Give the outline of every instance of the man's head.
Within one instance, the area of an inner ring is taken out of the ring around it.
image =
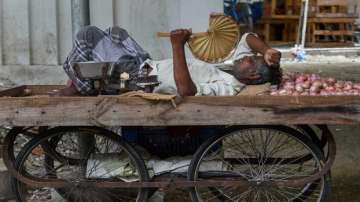
[[[233,72],[233,76],[241,82],[246,84],[249,85],[254,85],[263,84],[269,82],[273,83],[274,84],[278,83],[280,78],[281,78],[281,72],[279,68],[280,67],[275,67],[267,65],[262,56],[246,56],[243,58],[235,61],[234,63]]]

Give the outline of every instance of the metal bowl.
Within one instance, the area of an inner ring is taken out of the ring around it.
[[[115,66],[113,62],[78,62],[80,63],[75,63],[73,64],[73,68],[79,78],[84,79],[93,79],[91,80],[105,79],[110,77],[113,71]]]

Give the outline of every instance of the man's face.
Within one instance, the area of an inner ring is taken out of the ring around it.
[[[255,58],[255,56],[245,56],[244,58],[240,59],[239,60],[235,62],[235,68],[239,68],[240,71],[244,71],[248,70],[255,69],[256,65]]]
[[[237,69],[241,72],[246,71],[244,72],[251,71],[256,71],[257,67],[257,64],[264,63],[266,63],[265,62],[262,56],[246,56],[234,62],[234,68],[239,68]]]
[[[254,56],[246,56],[242,58],[236,61],[235,61],[234,65],[234,69],[235,67],[238,73],[239,72],[243,74],[243,76],[249,75],[253,73],[256,73],[257,69],[256,68],[257,58]]]
[[[257,63],[259,62],[257,57],[253,56],[246,56],[241,59],[234,62],[234,71],[236,75],[234,75],[238,80],[242,82],[247,83],[248,80],[255,80],[260,78],[260,76],[258,72],[257,71]]]
[[[234,75],[240,82],[251,85],[252,84],[257,84],[265,82],[271,82],[275,84],[279,82],[281,78],[282,73],[280,68],[278,67],[274,67],[270,68],[266,63],[263,57],[261,56],[247,56],[243,58],[234,62]]]

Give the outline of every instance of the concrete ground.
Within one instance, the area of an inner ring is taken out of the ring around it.
[[[334,201],[339,202],[359,202],[360,200],[360,159],[360,126],[332,126],[331,128],[334,134],[337,143],[338,151],[334,167],[333,166],[332,173],[334,194],[333,195]]]

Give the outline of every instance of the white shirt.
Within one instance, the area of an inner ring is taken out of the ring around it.
[[[188,59],[187,62],[190,75],[197,89],[197,96],[230,96],[237,95],[246,85],[242,83],[236,79],[232,75],[220,70],[213,64],[206,63],[196,59]],[[153,69],[150,75],[158,75],[158,80],[162,83],[157,87],[155,88],[154,92],[164,94],[177,94],[177,89],[176,84],[174,79],[173,62],[172,58],[165,60],[159,61],[147,60],[145,63],[152,67]],[[247,56],[254,55],[254,54],[246,42],[246,38],[248,34],[244,34],[241,39],[233,55],[229,61],[237,60],[243,57]]]

